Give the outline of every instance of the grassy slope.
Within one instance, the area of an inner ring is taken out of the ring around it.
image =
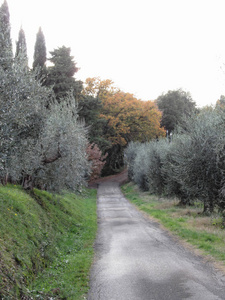
[[[96,190],[86,190],[83,196],[79,196],[71,193],[66,193],[61,196],[56,196],[44,191],[34,190],[30,195],[17,186],[7,185],[6,187],[0,186],[0,299],[36,299],[47,299],[51,297],[55,299],[83,299],[88,290],[88,275],[93,257],[93,244],[95,237],[97,228],[96,215]]]
[[[178,201],[164,198],[159,199],[155,196],[147,193],[140,192],[134,184],[130,183],[122,186],[122,190],[126,197],[141,210],[158,220],[166,228],[187,242],[195,246],[195,249],[200,249],[201,253],[215,259],[225,271],[225,230],[222,226],[222,219],[218,215],[206,216],[202,215],[202,209],[201,204],[197,203],[192,207],[182,207],[178,206]]]

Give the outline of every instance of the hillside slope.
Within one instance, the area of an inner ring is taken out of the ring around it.
[[[60,196],[51,194],[47,192],[35,189],[28,194],[18,186],[9,185],[7,186],[0,186],[0,299],[34,299],[37,295],[39,299],[48,299],[53,296],[56,299],[81,299],[88,289],[88,275],[93,255],[93,244],[97,228],[96,215],[96,190],[86,190],[82,196],[70,193],[66,193]]]

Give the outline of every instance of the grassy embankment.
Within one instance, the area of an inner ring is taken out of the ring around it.
[[[82,196],[70,193],[66,193],[61,196],[53,195],[53,194],[35,189],[29,194],[24,191],[18,186],[9,185],[4,187],[0,185],[0,299],[84,299],[88,289],[88,284],[89,280],[88,276],[94,253],[93,248],[93,243],[95,238],[97,226],[96,217],[96,190],[86,190]]]
[[[202,214],[203,208],[201,203],[196,202],[194,206],[182,207],[178,205],[179,202],[175,199],[159,198],[146,192],[141,192],[133,183],[129,183],[121,187],[123,192],[127,198],[141,210],[157,220],[166,228],[187,242],[193,245],[195,249],[199,249],[201,254],[205,255],[220,263],[220,265],[225,271],[225,230],[222,221],[222,217],[217,214],[216,213],[210,216],[206,216]]]

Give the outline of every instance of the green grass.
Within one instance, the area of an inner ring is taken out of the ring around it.
[[[223,263],[220,265],[225,266],[225,230],[222,226],[222,219],[219,215],[205,216],[202,213],[202,207],[197,201],[193,207],[182,207],[178,205],[178,201],[173,199],[161,198],[141,192],[134,184],[130,183],[122,186],[122,190],[126,197],[142,211],[143,211],[159,221],[163,226],[187,242],[195,246],[195,248],[200,249],[202,254],[209,255],[217,261]]]
[[[55,299],[83,299],[88,290],[89,278],[89,270],[92,263],[94,253],[93,246],[97,228],[96,205],[96,190],[85,190],[83,195],[77,195],[70,193],[65,193],[61,196],[42,191],[35,189],[29,194],[24,191],[18,186],[9,185],[0,187],[0,299],[21,299],[26,296],[35,299],[49,299],[52,297]]]

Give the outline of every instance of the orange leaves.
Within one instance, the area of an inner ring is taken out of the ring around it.
[[[102,101],[103,107],[101,117],[107,119],[107,129],[108,139],[114,144],[118,143],[124,146],[132,140],[147,141],[158,136],[164,135],[164,130],[160,128],[161,114],[154,103],[155,102],[149,101],[145,102],[137,99],[131,94],[119,91],[114,94],[109,95]]]
[[[156,105],[153,101],[142,101],[135,98],[133,94],[123,92],[112,86],[113,82],[110,79],[101,81],[99,77],[95,78],[86,78],[85,88],[83,92],[86,95],[91,95],[98,98],[101,101],[102,107],[99,117],[106,120],[103,130],[104,137],[114,145],[117,144],[124,146],[131,141],[139,141],[143,142],[165,135],[165,129],[160,128],[161,114]]]
[[[98,77],[94,77],[92,78],[87,78],[85,82],[85,86],[82,92],[85,95],[91,95],[95,97],[98,97],[103,98],[106,94],[110,94],[114,93],[119,90],[118,89],[112,86],[113,82],[111,79],[102,80]]]

